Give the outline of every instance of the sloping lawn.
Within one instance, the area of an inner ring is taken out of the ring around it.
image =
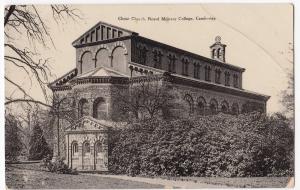
[[[290,178],[288,177],[236,177],[232,178],[218,177],[161,177],[161,178],[170,180],[191,181],[202,183],[217,185],[222,185],[230,187],[241,188],[283,188],[287,186]]]
[[[160,185],[155,185],[146,183],[123,180],[110,178],[105,177],[105,178],[97,176],[77,175],[57,174],[48,172],[44,170],[39,167],[40,164],[6,164],[6,186],[9,188],[18,189],[22,188],[23,189],[121,189],[152,188],[165,188]]]
[[[157,185],[141,182],[130,181],[121,179],[89,175],[72,175],[51,173],[40,167],[40,164],[6,164],[6,184],[8,188],[19,189],[90,189],[137,189],[146,188],[150,189],[159,188],[165,188],[161,185]],[[266,188],[264,187],[273,188],[282,188],[287,186],[289,178],[287,177],[259,177],[237,178],[208,177],[207,177],[156,177],[176,181],[191,181],[204,184],[208,184],[240,188]]]

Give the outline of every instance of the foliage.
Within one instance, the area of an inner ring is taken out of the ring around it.
[[[293,120],[294,108],[294,73],[292,72],[288,72],[288,87],[284,90],[281,93],[282,97],[281,102],[284,107],[285,114]]]
[[[51,151],[44,137],[43,132],[39,124],[35,124],[33,129],[33,133],[30,140],[29,159],[32,160],[40,160],[42,159],[49,154],[51,154]]]
[[[262,105],[258,103],[249,101],[247,101],[242,107],[242,113],[248,113],[256,111],[259,112],[263,112],[264,109]]]
[[[76,169],[71,169],[68,165],[64,163],[63,159],[57,159],[56,161],[52,162],[51,161],[51,156],[49,155],[43,159],[43,163],[42,167],[49,169],[47,170],[53,173],[67,174],[78,175],[78,173]]]
[[[109,169],[116,174],[145,175],[182,176],[202,176],[206,177],[211,176],[231,177],[260,176],[277,176],[292,175],[293,168],[292,164],[293,160],[293,132],[288,126],[286,118],[278,114],[269,117],[263,114],[254,112],[250,114],[236,116],[221,114],[210,116],[193,117],[186,119],[168,120],[147,120],[137,123],[130,124],[125,128],[112,131],[113,136],[109,152],[110,161],[109,165]]]
[[[20,155],[22,148],[22,144],[20,134],[20,130],[18,127],[18,122],[14,116],[10,114],[6,115],[5,116],[5,159],[8,160],[16,160],[19,155]]]

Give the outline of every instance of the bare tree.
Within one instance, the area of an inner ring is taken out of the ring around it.
[[[281,102],[284,107],[284,112],[287,117],[292,119],[293,121],[294,115],[294,97],[294,74],[293,69],[287,71],[288,85],[286,89],[281,92]],[[293,59],[294,53],[293,44],[291,43],[289,43],[289,48],[287,52],[286,53],[282,52],[282,53],[286,58],[288,62],[292,64],[294,63]]]
[[[20,133],[23,151],[22,151],[24,155],[29,156],[29,151],[32,145],[30,141],[33,131],[34,126],[40,126],[43,133],[43,138],[45,138],[47,143],[49,147],[53,147],[53,143],[60,143],[58,137],[57,140],[58,142],[55,141],[54,135],[59,136],[63,135],[64,128],[62,128],[61,124],[62,120],[66,121],[70,124],[76,120],[76,110],[74,102],[75,102],[74,96],[68,96],[60,97],[56,94],[51,98],[53,101],[53,106],[49,108],[49,107],[42,106],[39,104],[33,104],[26,102],[19,102],[18,105],[21,109],[21,111],[17,113],[14,113],[14,118],[16,119]]]
[[[167,86],[163,84],[161,80],[151,80],[151,77],[141,77],[139,82],[130,84],[129,89],[119,92],[119,97],[117,98],[119,109],[125,113],[129,113],[136,119],[143,119],[148,118],[161,117],[159,116],[165,117],[168,115],[168,111],[172,106],[173,95],[170,92]]]
[[[284,90],[282,92],[282,96],[281,103],[283,104],[284,108],[285,115],[289,117],[290,118],[292,117],[293,119],[294,109],[294,73],[290,72],[288,74],[288,87]]]
[[[5,117],[6,122],[5,123],[5,159],[8,160],[16,160],[17,158],[21,153],[23,146],[21,139],[21,135],[22,131],[20,128],[19,123],[15,117],[15,116],[10,114],[6,114]]]
[[[51,70],[49,66],[49,60],[46,58],[41,58],[35,47],[35,44],[41,45],[46,49],[50,43],[52,47],[55,47],[46,22],[41,15],[41,10],[36,5],[12,5],[5,7],[4,19],[5,39],[4,48],[5,46],[5,64],[8,64],[16,69],[21,69],[28,77],[31,84],[36,82],[41,89],[47,103],[48,99],[47,86],[49,78],[52,76]],[[5,105],[16,102],[29,102],[46,106],[49,106],[49,104],[34,99],[30,94],[29,90],[24,88],[21,84],[14,80],[14,78],[5,74],[5,79],[7,83],[11,85],[15,90],[12,94],[5,94]],[[49,5],[48,10],[54,21],[58,23],[63,20],[69,19],[76,20],[81,18],[79,10],[78,10],[66,5]],[[22,47],[17,43],[20,39],[27,42],[28,46]],[[15,91],[22,95],[17,97]]]
[[[32,137],[32,132],[33,126],[40,125],[41,127],[48,144],[52,144],[53,132],[52,126],[53,122],[53,118],[48,107],[41,106],[38,104],[27,104],[27,102],[21,102],[23,103],[18,103],[18,107],[19,107],[21,111],[12,114],[18,123],[18,128],[19,128],[22,145],[22,155],[27,156],[29,155],[29,151],[31,146],[30,141],[31,135]]]

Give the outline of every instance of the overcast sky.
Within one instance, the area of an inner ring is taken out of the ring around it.
[[[209,47],[214,42],[214,38],[218,35],[222,37],[222,42],[227,45],[226,54],[226,61],[231,64],[245,68],[246,70],[243,75],[243,88],[260,93],[271,96],[267,108],[268,112],[280,111],[282,109],[279,102],[280,92],[287,87],[287,70],[292,69],[293,64],[288,61],[293,58],[289,51],[290,45],[293,41],[293,7],[289,4],[204,4],[200,5],[137,5],[123,6],[115,5],[111,6],[107,5],[74,6],[81,11],[83,19],[76,22],[67,19],[63,24],[58,25],[53,21],[50,13],[46,7],[40,6],[39,10],[43,11],[43,16],[47,21],[55,46],[48,49],[39,49],[43,56],[51,58],[51,65],[54,74],[58,77],[64,74],[75,67],[75,48],[70,44],[87,30],[98,22],[102,21],[137,32],[142,36],[174,46],[203,56],[210,57],[210,52]],[[160,21],[121,21],[117,17],[146,17],[164,17],[183,17],[215,17],[217,20],[172,21],[168,22]],[[39,91],[36,87],[31,87],[31,91],[35,97],[42,99]],[[29,85],[28,81],[24,79],[23,74],[18,74],[17,79],[25,85]],[[11,75],[16,72],[7,67],[6,74]],[[7,94],[10,90],[6,88]]]

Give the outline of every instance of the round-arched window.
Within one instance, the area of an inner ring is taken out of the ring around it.
[[[203,97],[199,97],[197,101],[197,113],[200,115],[204,115],[205,113],[206,102],[204,98]]]
[[[73,157],[75,154],[76,152],[77,154],[78,150],[78,144],[75,140],[74,142],[72,142],[71,146],[71,150]]]
[[[96,98],[93,104],[93,117],[99,119],[106,119],[107,117],[107,105],[104,99],[104,98],[99,97],[101,98]]]
[[[194,104],[193,99],[188,93],[186,96],[185,94],[184,100],[186,101],[188,108],[188,113],[191,115],[193,113],[194,109]]]
[[[100,141],[96,141],[95,146],[94,146],[96,154],[102,152],[103,152],[103,147],[101,142]]]
[[[232,112],[233,115],[238,115],[239,113],[239,108],[237,103],[233,103],[231,112]]]
[[[229,108],[227,107],[229,107],[227,102],[225,101],[223,101],[221,105],[221,111],[224,113],[228,113]]]
[[[85,99],[81,99],[79,102],[78,108],[79,118],[85,116],[89,115],[89,110],[88,101]]]
[[[210,102],[209,108],[211,113],[212,114],[216,114],[217,112],[218,104],[216,100],[214,99],[213,98]]]
[[[86,141],[83,143],[83,154],[84,156],[90,153],[90,143]]]

